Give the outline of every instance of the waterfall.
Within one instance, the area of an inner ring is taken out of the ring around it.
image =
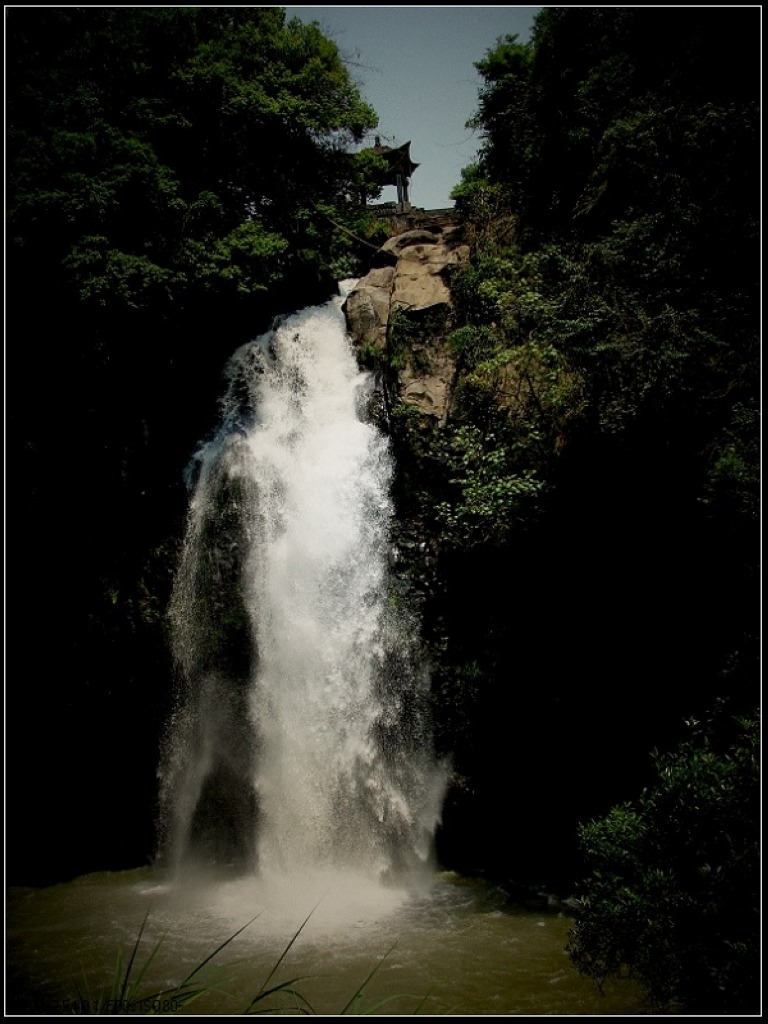
[[[374,382],[359,370],[345,330],[340,297],[290,316],[264,336],[238,350],[228,364],[219,430],[194,456],[189,472],[191,495],[186,536],[169,612],[180,685],[160,774],[163,848],[174,867],[198,862],[232,864],[285,874],[348,866],[376,878],[398,878],[428,863],[444,787],[444,772],[433,760],[429,720],[429,678],[419,649],[418,626],[389,575],[392,459],[387,438],[365,418]]]

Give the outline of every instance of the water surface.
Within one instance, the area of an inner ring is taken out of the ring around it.
[[[510,907],[501,892],[481,882],[442,872],[420,890],[405,891],[379,886],[348,872],[305,877],[189,879],[183,884],[169,885],[157,871],[145,870],[96,874],[44,889],[15,889],[9,895],[7,954],[8,1009],[12,1012],[77,1013],[83,1000],[94,1006],[99,993],[107,993],[114,980],[118,953],[126,964],[146,914],[148,920],[133,970],[135,978],[160,939],[160,946],[135,996],[150,997],[178,985],[189,972],[248,921],[252,922],[205,967],[198,979],[204,992],[183,1010],[190,1013],[243,1013],[258,993],[303,921],[310,917],[265,988],[296,978],[295,988],[318,1014],[340,1014],[375,968],[356,1010],[400,1015],[639,1014],[646,1011],[638,992],[627,983],[609,988],[603,997],[573,969],[565,951],[570,920],[558,913]],[[298,997],[276,994],[254,1005],[253,1010],[297,1013]]]

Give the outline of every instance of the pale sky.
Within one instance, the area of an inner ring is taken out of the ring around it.
[[[476,110],[481,79],[473,65],[505,34],[517,34],[521,42],[528,40],[538,7],[286,7],[287,17],[297,17],[306,22],[317,21],[324,33],[336,42],[343,57],[352,62],[348,69],[361,92],[380,117],[377,131],[383,143],[390,145],[411,141],[411,158],[420,165],[412,177],[410,198],[413,205],[430,210],[453,205],[448,193],[460,180],[460,170],[472,161],[481,140],[464,125]],[[384,189],[381,201],[394,201],[397,195],[391,186]]]

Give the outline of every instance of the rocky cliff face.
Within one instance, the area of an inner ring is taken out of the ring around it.
[[[374,256],[372,268],[349,295],[344,307],[349,330],[363,362],[380,364],[384,370],[387,405],[403,402],[434,421],[444,425],[449,414],[452,382],[455,374],[455,362],[445,340],[451,325],[451,300],[449,277],[451,269],[467,260],[469,251],[462,241],[462,228],[450,227],[412,230],[390,238]]]

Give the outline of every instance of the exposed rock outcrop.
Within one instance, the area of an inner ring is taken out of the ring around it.
[[[347,298],[344,307],[348,328],[357,347],[364,350],[373,351],[383,356],[386,350],[387,325],[389,321],[391,298],[395,274],[395,266],[384,266],[372,269],[357,285]]]
[[[419,412],[444,423],[448,415],[451,386],[455,372],[455,362],[446,342],[446,336],[451,328],[451,296],[448,276],[450,268],[468,259],[468,247],[461,242],[461,228],[451,227],[444,230],[415,229],[390,238],[373,257],[373,267],[348,296],[344,309],[350,333],[364,361],[377,360],[384,368],[389,404],[401,401],[416,408]]]

